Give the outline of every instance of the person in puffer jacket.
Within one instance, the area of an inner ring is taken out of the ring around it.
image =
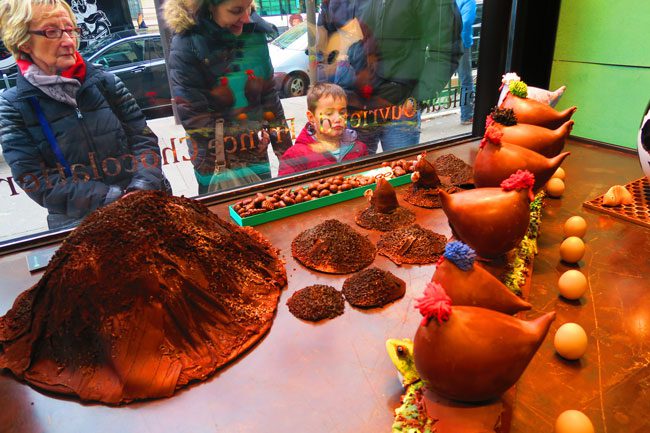
[[[79,223],[82,218],[99,207],[106,205],[133,191],[159,189],[172,192],[161,170],[161,156],[156,137],[146,124],[145,118],[133,97],[118,78],[85,62],[77,51],[79,34],[74,15],[65,0],[5,0],[0,7],[0,23],[4,43],[16,58],[19,69],[16,86],[0,95],[0,142],[4,156],[18,185],[35,201],[48,210],[47,222],[50,229],[69,228]]]
[[[190,137],[189,149],[199,187],[199,194],[221,190],[271,177],[267,148],[270,143],[278,158],[292,143],[279,96],[273,81],[273,70],[265,34],[273,32],[273,27],[255,13],[252,0],[166,0],[162,7],[166,25],[175,33],[172,39],[168,63],[172,85],[171,92],[176,102],[181,123]],[[216,139],[215,124],[223,119],[223,140]],[[231,176],[239,178],[240,182],[229,182]]]
[[[356,132],[347,128],[347,100],[345,91],[339,86],[331,83],[318,83],[310,88],[307,97],[308,110],[307,114],[308,122],[297,138],[295,144],[286,151],[280,159],[279,174],[281,176],[359,158],[368,154],[365,144],[358,140]]]

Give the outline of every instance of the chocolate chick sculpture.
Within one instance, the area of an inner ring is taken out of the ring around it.
[[[415,216],[413,212],[409,210],[399,206],[396,193],[393,187],[388,181],[383,178],[376,179],[376,187],[374,191],[369,189],[363,194],[369,200],[369,207],[357,214],[355,218],[356,223],[363,228],[384,231],[388,231],[411,224],[415,221]]]
[[[438,283],[428,283],[423,296],[416,300],[416,305],[423,317],[414,339],[413,353],[416,368],[428,388],[445,398],[466,402],[480,402],[497,398],[516,383],[543,341],[555,316],[555,312],[551,312],[531,321],[523,321],[508,315],[488,309],[466,306],[452,306],[450,299]]]
[[[539,190],[551,177],[570,152],[562,153],[550,159],[543,156],[534,151],[502,141],[503,133],[494,125],[490,125],[487,129],[474,163],[474,181],[477,188],[490,187],[495,187],[517,170],[529,170],[535,177],[534,189]]]
[[[446,288],[447,295],[451,298],[453,305],[463,305],[486,308],[508,314],[514,314],[520,311],[531,309],[531,305],[516,295],[495,277],[486,270],[475,263],[476,253],[468,246],[459,240],[446,244],[445,253],[441,257],[431,281],[437,283]]]
[[[534,177],[529,171],[518,171],[501,184],[501,188],[480,188],[456,193],[451,195],[441,191],[440,196],[443,210],[447,216],[449,224],[455,236],[474,249],[479,256],[485,258],[495,258],[504,254],[519,244],[525,235],[530,221],[530,204],[533,199],[532,187],[534,183]]]
[[[405,392],[400,398],[401,404],[394,412],[395,416],[391,431],[393,433],[402,433],[406,432],[415,433],[435,433],[434,423],[437,422],[428,416],[424,401],[423,394],[425,390],[424,382],[421,379],[415,367],[415,363],[413,355],[413,341],[409,339],[390,339],[386,341],[386,349],[391,360],[397,369],[400,376]]]
[[[412,205],[425,208],[440,208],[439,189],[452,193],[460,190],[460,188],[449,185],[443,185],[439,177],[433,164],[426,159],[426,151],[418,156],[411,179],[412,181],[412,188],[404,194],[404,200]]]
[[[531,124],[553,129],[559,128],[564,123],[570,119],[577,109],[577,107],[573,106],[561,112],[556,110],[549,105],[527,97],[527,85],[522,81],[512,81],[509,85],[509,91],[502,103],[500,104],[500,108],[508,108],[513,109],[520,123]]]
[[[555,157],[563,150],[566,139],[572,130],[574,124],[574,120],[569,120],[564,123],[558,128],[554,130],[531,124],[518,123],[516,116],[512,109],[503,109],[495,107],[487,118],[486,123],[486,128],[492,125],[496,126],[500,130],[502,134],[501,140],[507,143],[517,145],[534,151],[549,158]]]

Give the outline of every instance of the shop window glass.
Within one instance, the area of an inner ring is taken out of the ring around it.
[[[315,2],[317,14],[309,20],[304,1],[256,1],[259,13],[251,18],[258,24],[239,28],[237,22],[220,29],[204,10],[199,30],[191,35],[172,23],[172,58],[166,58],[154,9],[142,1],[143,18],[148,29],[129,28],[85,41],[81,54],[89,62],[119,76],[134,97],[159,141],[159,163],[175,194],[189,196],[211,194],[363,158],[390,158],[389,152],[428,142],[471,133],[483,1],[437,0],[426,2],[368,0]],[[1,227],[0,242],[48,231],[47,210],[28,197],[5,160],[0,161]],[[477,8],[469,28],[470,48],[463,45],[463,7]],[[16,71],[9,67],[0,83],[0,89],[15,85]],[[310,108],[307,104],[307,92],[314,87],[325,87]],[[112,154],[108,160],[95,161],[94,165],[116,171]],[[309,48],[309,29],[314,29],[315,45]],[[179,125],[172,114],[172,98],[176,103]],[[3,62],[12,58],[2,53]]]

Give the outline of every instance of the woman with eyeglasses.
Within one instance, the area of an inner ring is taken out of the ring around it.
[[[0,142],[5,160],[9,164],[14,179],[29,197],[48,210],[48,225],[50,229],[68,228],[77,224],[85,215],[133,191],[157,189],[172,191],[161,170],[161,157],[156,135],[146,126],[145,118],[130,92],[118,78],[85,62],[78,52],[79,32],[73,12],[65,0],[4,0],[0,5],[0,28],[3,41],[17,60],[19,71],[15,87],[0,94]]]

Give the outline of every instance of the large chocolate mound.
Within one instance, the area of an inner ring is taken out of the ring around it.
[[[63,394],[77,395],[80,399],[115,404],[141,399],[170,396],[179,388],[192,381],[203,380],[257,342],[271,326],[280,293],[286,282],[286,273],[277,251],[253,229],[242,229],[220,219],[196,202],[155,192],[140,192],[126,197],[90,215],[62,244],[39,282],[17,298],[13,307],[0,321],[0,367],[10,369],[15,375],[39,388]]]

